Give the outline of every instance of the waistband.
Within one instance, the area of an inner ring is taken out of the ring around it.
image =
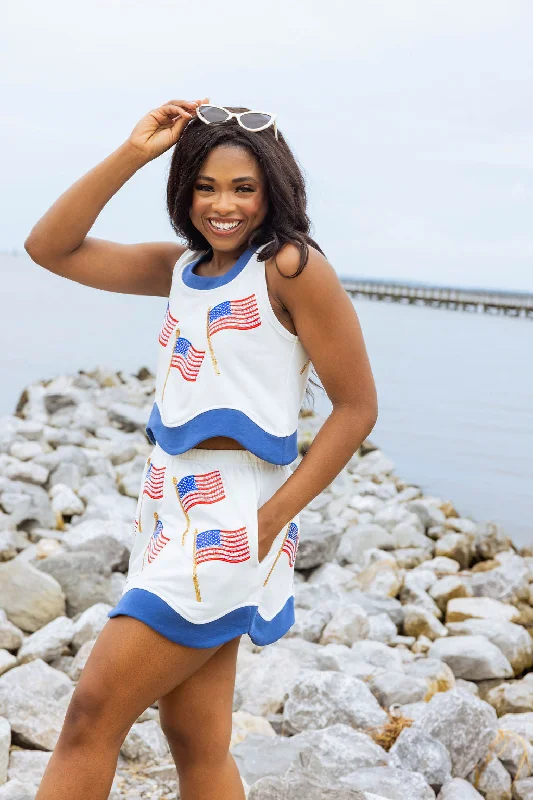
[[[163,450],[157,442],[153,450],[158,450],[160,455],[167,459],[175,461],[187,461],[216,463],[228,465],[256,465],[264,468],[281,469],[287,470],[287,465],[281,465],[266,461],[250,451],[245,449],[220,449],[198,448],[191,448],[181,453],[175,454],[170,454]]]

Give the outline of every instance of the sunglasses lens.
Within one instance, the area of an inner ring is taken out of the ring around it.
[[[223,109],[208,105],[203,105],[198,108],[200,113],[209,123],[223,122],[227,120],[229,116]]]
[[[241,116],[241,121],[244,126],[249,129],[253,130],[264,127],[271,122],[272,118],[270,114],[265,114],[253,112],[245,113]]]

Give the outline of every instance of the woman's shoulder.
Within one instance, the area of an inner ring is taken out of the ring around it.
[[[284,277],[292,277],[299,267],[301,256],[301,251],[300,247],[290,241],[283,245],[274,258],[274,262],[277,269]],[[308,244],[308,257],[303,272],[310,267],[315,270],[328,263],[324,255],[312,245]]]

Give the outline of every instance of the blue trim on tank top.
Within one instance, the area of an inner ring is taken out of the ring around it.
[[[298,430],[287,436],[277,436],[267,432],[249,418],[244,412],[231,408],[211,409],[200,413],[182,425],[174,426],[167,426],[163,423],[158,405],[154,402],[146,428],[146,435],[153,445],[157,444],[170,455],[176,455],[194,447],[204,439],[219,435],[234,438],[247,449],[267,462],[283,465],[292,463],[298,457]]]
[[[295,622],[294,596],[289,597],[281,611],[270,620],[266,620],[260,615],[257,605],[250,605],[235,609],[210,622],[194,623],[187,620],[156,594],[147,590],[134,587],[123,594],[116,606],[107,613],[107,617],[111,618],[122,614],[133,617],[143,622],[176,643],[195,648],[206,648],[220,645],[236,637],[247,633],[256,645],[263,646],[272,643],[282,637]]]
[[[203,276],[197,274],[193,272],[193,268],[202,262],[206,260],[211,251],[209,250],[194,261],[186,265],[182,272],[182,280],[188,287],[196,289],[209,289],[225,285],[233,280],[244,268],[258,248],[248,248],[240,256],[228,272],[219,277]]]

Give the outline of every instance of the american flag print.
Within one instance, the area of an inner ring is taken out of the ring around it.
[[[169,368],[177,368],[185,380],[190,381],[196,381],[202,363],[205,355],[205,351],[196,349],[186,337],[177,336],[173,350]]]
[[[195,556],[196,564],[200,564],[209,561],[216,560],[231,563],[239,563],[250,559],[250,551],[246,526],[233,530],[226,530],[216,529],[206,530],[196,534]]]
[[[255,294],[253,294],[241,299],[224,301],[211,308],[208,315],[208,336],[212,336],[213,334],[225,329],[234,329],[245,330],[252,329],[261,325],[261,320]]]
[[[169,303],[168,301],[165,316],[160,332],[158,339],[160,344],[164,347],[166,347],[168,343],[170,337],[172,333],[176,327],[178,321],[170,312]]]
[[[220,472],[217,469],[208,473],[187,475],[177,482],[176,489],[178,493],[183,510],[186,512],[195,505],[201,503],[212,503],[224,499],[225,495],[224,488]]]
[[[285,537],[282,547],[282,552],[286,553],[288,557],[290,567],[294,566],[297,551],[299,542],[299,534],[298,527],[295,522],[291,522]]]
[[[163,548],[170,540],[170,539],[164,532],[162,521],[158,519],[157,513],[154,513],[155,524],[153,533],[150,538],[143,557],[143,566],[141,570],[144,566],[144,558],[147,554],[147,560],[149,564],[157,557]]]
[[[166,467],[155,467],[152,461],[151,463],[150,461],[144,482],[143,493],[154,499],[162,499],[163,497],[164,480]]]

